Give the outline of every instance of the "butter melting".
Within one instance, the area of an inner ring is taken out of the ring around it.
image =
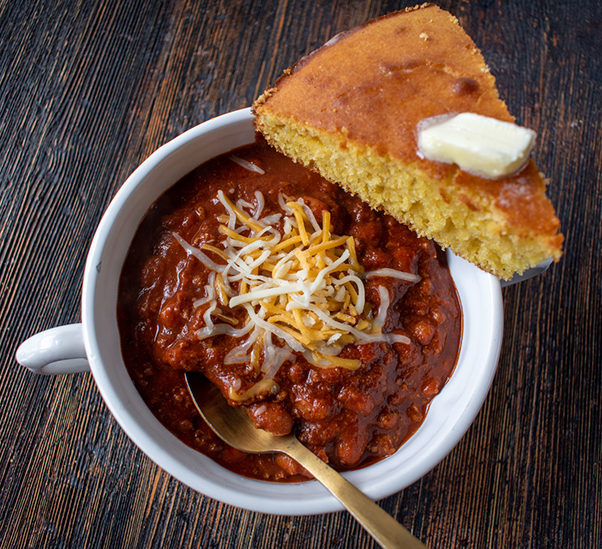
[[[463,171],[488,179],[496,179],[514,174],[524,166],[535,143],[536,133],[532,130],[510,123],[472,113],[462,113],[454,116],[440,116],[423,120],[418,127],[418,144],[420,156],[431,160],[450,164],[455,162]]]

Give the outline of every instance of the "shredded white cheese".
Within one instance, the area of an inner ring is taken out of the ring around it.
[[[206,326],[197,332],[200,339],[225,334],[238,338],[249,336],[225,357],[225,364],[249,363],[263,373],[261,381],[241,396],[234,390],[230,390],[230,398],[243,401],[263,391],[273,392],[279,390],[272,378],[283,363],[295,360],[294,352],[301,353],[312,364],[319,367],[341,367],[354,370],[360,367],[360,360],[343,358],[338,355],[348,344],[376,342],[410,343],[404,335],[383,333],[390,301],[388,289],[379,285],[380,304],[376,316],[366,301],[363,280],[373,277],[390,277],[415,282],[421,280],[417,275],[388,268],[365,272],[357,259],[353,237],[333,235],[329,211],[323,211],[321,226],[309,207],[300,199],[295,201],[279,193],[280,213],[260,217],[265,207],[265,199],[259,191],[255,193],[255,204],[240,200],[235,204],[220,190],[216,197],[224,206],[226,214],[218,217],[221,223],[219,230],[224,237],[219,246],[203,244],[200,249],[193,247],[177,234],[172,235],[183,248],[212,271],[205,289],[205,296],[194,303],[195,307],[208,306],[202,315]],[[243,307],[246,311],[243,326],[235,327],[229,323],[214,321],[224,317],[218,303],[233,309]],[[275,223],[281,223],[282,233],[274,227]],[[220,263],[210,258],[207,253],[214,255]],[[230,156],[235,162],[240,163],[238,157]]]
[[[230,155],[229,158],[234,162],[244,168],[252,172],[264,175],[266,172],[255,164],[244,159],[238,157],[234,155]]]

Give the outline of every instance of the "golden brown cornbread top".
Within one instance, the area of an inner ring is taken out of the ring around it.
[[[474,43],[460,27],[453,16],[433,5],[424,5],[419,8],[386,15],[335,37],[322,47],[303,59],[277,81],[274,87],[259,98],[254,107],[259,115],[264,108],[285,120],[293,121],[340,136],[343,148],[347,142],[417,166],[430,176],[443,182],[452,180],[459,185],[493,196],[499,208],[511,213],[509,223],[552,236],[557,230],[559,225],[551,203],[541,195],[546,185],[532,162],[522,173],[495,182],[466,174],[455,166],[419,158],[417,143],[417,125],[422,119],[449,113],[472,112],[510,122],[515,122],[503,101],[499,99],[494,79]]]

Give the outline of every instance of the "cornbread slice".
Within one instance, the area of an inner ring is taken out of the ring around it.
[[[423,120],[434,116],[465,112],[472,112],[508,122],[515,122],[495,89],[495,81],[476,46],[450,14],[433,5],[425,5],[376,19],[335,37],[287,71],[253,104],[257,127],[272,146],[361,197],[375,209],[384,209],[423,236],[429,237],[485,270],[505,279],[551,257],[560,259],[563,239],[552,204],[545,196],[546,183],[532,160],[516,174],[495,180],[475,176],[459,169],[456,165],[430,161],[418,153],[417,126]]]

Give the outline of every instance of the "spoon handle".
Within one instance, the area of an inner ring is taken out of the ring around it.
[[[427,549],[423,543],[411,534],[408,530],[337,472],[326,464],[294,438],[286,447],[280,449],[300,463],[322,484],[335,496],[383,549]]]

